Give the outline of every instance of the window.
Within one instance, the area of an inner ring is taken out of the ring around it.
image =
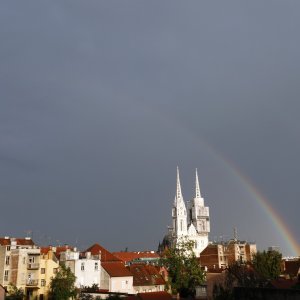
[[[45,279],[41,279],[41,286],[44,286],[42,287],[46,286],[46,282]]]
[[[98,262],[95,262],[95,267],[94,268],[97,272],[98,268]]]
[[[8,265],[10,264],[10,256],[6,256],[5,260],[5,264]]]
[[[122,281],[121,284],[121,288],[124,289],[125,289],[125,281]]]
[[[26,257],[23,257],[23,264],[26,264]]]
[[[41,274],[45,274],[45,268],[41,268]]]
[[[4,273],[4,281],[8,281],[9,271],[10,270],[5,270]]]
[[[84,271],[84,263],[81,263],[81,270]]]
[[[7,246],[6,249],[6,251],[10,251],[11,247],[9,246]]]

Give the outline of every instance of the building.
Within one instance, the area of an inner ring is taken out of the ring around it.
[[[124,252],[113,252],[112,254],[119,259],[124,262],[125,265],[129,265],[135,263],[154,264],[158,264],[160,259],[160,256],[154,251],[136,251],[132,252],[126,251],[122,251]]]
[[[100,257],[101,263],[104,262],[120,262],[121,260],[115,256],[110,252],[99,244],[96,243],[94,244],[83,252],[83,253],[90,252],[91,254],[91,255],[95,256],[99,255]]]
[[[218,269],[224,269],[232,263],[237,261],[241,262],[245,262],[253,260],[253,256],[257,251],[256,244],[244,241],[240,241],[235,239],[233,239],[226,242],[218,243],[212,243],[207,246],[201,253],[199,258],[201,266],[203,266],[206,270],[210,271],[214,271]]]
[[[16,277],[16,268],[18,267],[18,263],[16,260],[17,253],[16,250],[23,249],[30,249],[34,247],[34,243],[30,237],[22,238],[11,238],[7,236],[5,237],[0,237],[0,284],[6,288],[10,282],[16,282],[17,278]],[[27,256],[24,264],[26,267],[27,260]],[[14,260],[12,264],[12,255]]]
[[[38,289],[39,299],[40,300],[48,299],[48,296],[50,288],[50,283],[52,278],[55,277],[59,267],[59,261],[54,251],[51,247],[47,248],[41,248],[40,252],[40,256],[39,263],[40,261]]]
[[[201,195],[197,171],[196,169],[195,188],[195,195],[192,200],[185,202],[182,193],[179,174],[179,170],[177,167],[177,173],[176,194],[172,209],[172,225],[169,229],[169,233],[164,239],[163,243],[159,246],[159,250],[178,243],[186,239],[194,242],[194,253],[198,258],[203,249],[205,249],[208,244],[208,237],[210,230],[210,226],[209,207],[205,206],[203,197]]]
[[[72,271],[76,278],[75,284],[76,288],[91,287],[96,284],[99,288],[101,278],[100,265],[101,267],[100,258],[100,253],[92,255],[91,252],[80,253],[76,248],[73,250],[68,249],[64,252],[60,252],[60,261],[64,263]]]
[[[11,249],[11,283],[15,285],[16,287],[25,291],[25,295],[27,299],[33,299],[39,295],[39,286],[40,264],[40,249],[35,246],[30,247],[32,248],[25,248]]]
[[[158,267],[151,265],[144,264],[138,263],[140,264],[131,264],[128,268],[131,273],[132,273],[133,277],[133,286],[135,293],[140,293],[155,292],[164,291],[166,282],[162,276],[159,272],[160,271],[159,267]]]
[[[0,284],[0,300],[5,300],[5,296],[6,292],[4,287]]]
[[[59,265],[56,257],[53,252],[48,249],[44,249],[38,248],[30,238],[13,238],[5,237],[0,239],[0,279],[6,289],[10,283],[23,290],[27,299],[37,299],[41,300],[48,299],[48,295],[51,278],[55,275]]]
[[[109,292],[132,294],[134,293],[133,286],[133,276],[130,271],[126,268],[122,262],[102,262],[101,265],[101,279],[100,288]]]
[[[300,281],[300,258],[296,258],[292,259],[283,259],[282,264],[282,274],[288,279],[299,279]]]

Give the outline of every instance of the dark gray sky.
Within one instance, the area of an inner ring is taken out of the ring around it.
[[[26,230],[32,230],[34,239],[40,243],[71,243],[85,248],[96,241],[111,250],[120,250],[127,247],[131,250],[155,249],[171,221],[171,207],[175,193],[176,165],[180,167],[183,195],[187,201],[194,195],[194,171],[198,168],[201,190],[211,214],[211,239],[230,238],[236,225],[240,238],[257,242],[260,249],[275,245],[280,246],[285,254],[294,254],[291,248],[252,194],[224,160],[230,160],[270,202],[300,244],[299,226],[300,131],[300,38],[300,1],[163,1],[3,1],[0,5],[0,234],[24,236]]]

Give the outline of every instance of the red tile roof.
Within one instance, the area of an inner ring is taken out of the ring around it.
[[[159,259],[160,257],[156,252],[152,251],[141,251],[137,252],[113,252],[113,255],[125,262],[129,262],[137,259],[146,258],[155,258]]]
[[[84,251],[84,253],[89,252],[91,252],[92,255],[99,255],[99,252],[101,255],[101,262],[119,261],[121,260],[119,259],[110,252],[104,248],[100,245],[96,243]]]
[[[16,244],[19,245],[26,245],[31,246],[35,245],[31,238],[10,238],[0,237],[0,245],[11,245],[11,240],[17,241],[16,242]]]
[[[140,286],[161,285],[165,285],[166,283],[159,271],[158,267],[152,266],[153,265],[137,264],[133,264],[128,267],[128,268],[133,275],[133,286]]]
[[[129,270],[124,266],[122,262],[103,262],[102,261],[101,266],[109,275],[111,277],[122,277],[133,276]]]

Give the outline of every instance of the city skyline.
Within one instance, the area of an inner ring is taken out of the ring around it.
[[[300,141],[298,135],[300,127],[299,113],[300,43],[298,36],[300,4],[293,1],[240,3],[236,1],[189,3],[160,1],[151,3],[99,2],[61,1],[16,3],[11,1],[0,4],[0,62],[0,236],[25,236],[27,231],[31,231],[35,241],[69,243],[84,249],[95,241],[114,251],[125,249],[138,250],[156,249],[171,223],[171,210],[176,190],[176,166],[180,169],[183,198],[188,201],[194,197],[194,171],[198,169],[201,193],[210,209],[211,226],[210,241],[233,238],[233,228],[237,228],[239,239],[257,243],[258,249],[265,249],[270,246],[279,246],[284,255],[299,255],[299,182],[300,166],[299,157]]]

